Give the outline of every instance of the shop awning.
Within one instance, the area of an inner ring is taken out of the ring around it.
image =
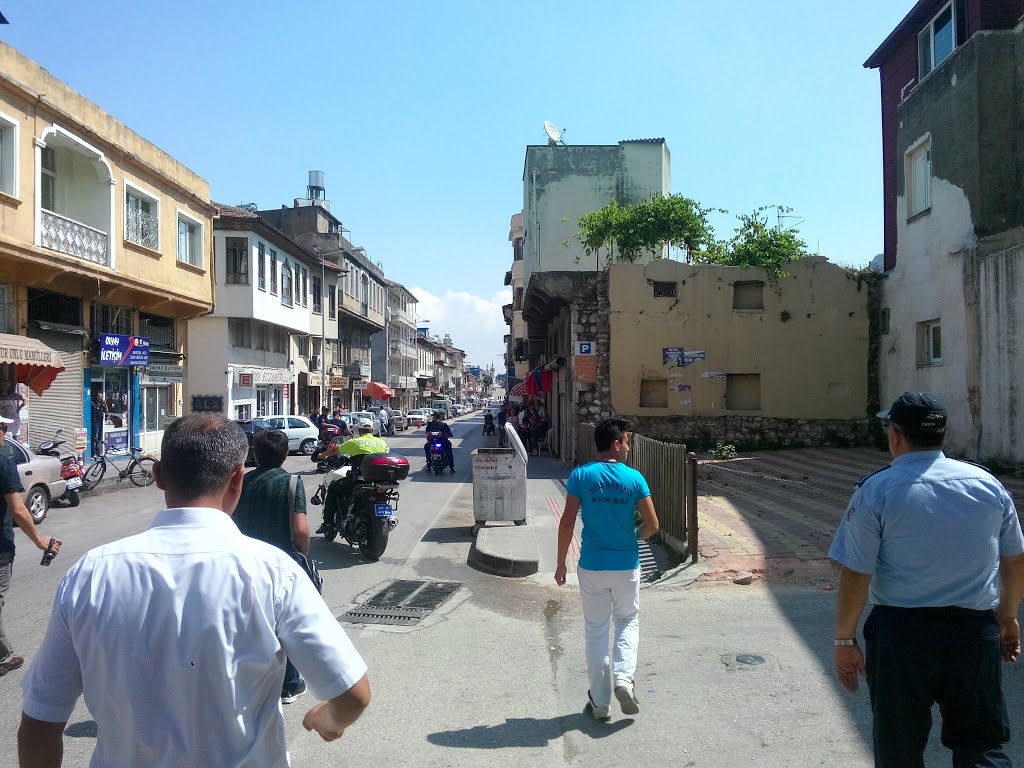
[[[36,395],[41,395],[48,388],[59,373],[65,369],[59,354],[38,340],[23,336],[8,334],[0,334],[0,363],[16,366],[16,383],[26,384]]]
[[[382,400],[391,398],[394,394],[393,390],[381,383],[370,381],[365,385],[363,392],[363,396],[376,400]]]

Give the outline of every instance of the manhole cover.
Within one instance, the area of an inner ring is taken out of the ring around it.
[[[753,666],[759,665],[765,663],[765,659],[759,655],[749,654],[741,654],[736,656],[736,661],[741,664]]]
[[[341,620],[353,623],[411,626],[416,624],[429,615],[452,596],[462,585],[457,582],[431,582],[415,580],[397,580],[343,615]]]

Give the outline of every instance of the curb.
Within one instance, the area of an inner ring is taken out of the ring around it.
[[[539,554],[534,533],[531,526],[516,526],[518,527],[483,528],[479,531],[470,552],[469,561],[482,570],[500,576],[524,577],[536,574],[539,568]]]

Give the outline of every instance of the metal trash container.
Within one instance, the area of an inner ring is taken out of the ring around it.
[[[514,448],[480,448],[472,452],[472,468],[474,523],[471,533],[475,536],[486,521],[514,521],[516,525],[525,525],[527,513],[526,464],[522,454]]]

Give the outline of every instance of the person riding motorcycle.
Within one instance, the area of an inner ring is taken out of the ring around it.
[[[326,498],[320,498],[320,489],[311,501],[316,504],[324,503],[323,523],[315,533],[323,533],[325,528],[334,525],[339,505],[349,496],[350,487],[358,481],[358,464],[351,462],[352,468],[346,475],[339,469],[326,474],[322,487],[327,489]],[[347,455],[350,459],[369,454],[388,453],[389,449],[387,442],[372,434],[372,424],[368,419],[362,418],[355,425],[360,435],[341,443],[334,441],[326,449],[315,456],[315,460],[322,461],[334,456]]]
[[[454,474],[454,456],[451,442],[452,432],[449,426],[442,419],[442,415],[440,411],[434,411],[432,415],[433,420],[425,425],[425,434],[433,432],[441,433],[443,436],[442,440],[445,453],[448,461],[448,465]],[[431,441],[429,438],[424,446],[426,461],[425,471],[430,471],[430,455]]]

